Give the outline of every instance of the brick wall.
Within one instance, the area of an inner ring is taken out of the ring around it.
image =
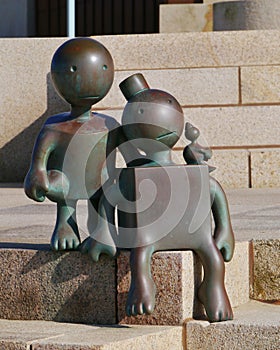
[[[178,99],[184,110],[186,119],[200,128],[201,132],[200,142],[209,144],[214,149],[214,156],[210,163],[218,168],[213,174],[226,188],[236,188],[278,186],[280,179],[278,172],[280,168],[280,49],[279,45],[280,31],[242,31],[238,32],[218,32],[109,36],[97,37],[110,51],[114,59],[116,71],[113,87],[105,99],[95,106],[95,110],[104,111],[108,114],[120,119],[125,100],[118,87],[119,82],[135,72],[143,72],[151,87],[167,90]],[[68,108],[55,93],[49,77],[49,66],[54,51],[65,39],[0,39],[0,76],[1,82],[0,107],[0,180],[8,182],[22,181],[28,167],[33,142],[44,120],[50,115]],[[183,147],[187,144],[183,136],[175,148],[174,157],[181,161]]]

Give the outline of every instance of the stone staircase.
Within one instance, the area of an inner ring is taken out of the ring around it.
[[[211,162],[216,167],[215,176],[222,184],[224,188],[240,188],[279,187],[280,183],[279,171],[280,153],[280,125],[279,121],[280,105],[280,50],[279,45],[280,31],[254,31],[247,31],[192,33],[175,33],[140,35],[101,36],[95,38],[104,44],[111,52],[115,62],[115,78],[112,88],[107,96],[95,106],[94,110],[120,119],[126,101],[117,85],[133,73],[143,73],[151,87],[163,89],[175,96],[183,107],[185,119],[199,128],[201,132],[200,143],[207,144],[214,150]],[[5,88],[1,93],[0,166],[0,182],[22,182],[28,169],[34,140],[46,118],[53,114],[68,110],[69,106],[59,98],[52,85],[49,72],[51,58],[56,48],[64,42],[67,38],[28,38],[24,39],[0,39],[0,78]],[[183,135],[173,152],[176,162],[182,162],[182,151],[187,141]],[[32,70],[15,68],[32,66]],[[8,117],[13,110],[13,121]]]
[[[55,205],[50,202],[35,204],[25,197],[22,188],[1,186],[0,191],[1,200],[0,209],[0,286],[0,349],[57,349],[145,349],[279,349],[280,314],[279,263],[280,248],[279,231],[275,226],[280,214],[280,189],[231,190],[227,192],[231,208],[233,225],[237,239],[235,255],[232,261],[226,265],[226,286],[234,311],[234,321],[209,324],[206,320],[201,320],[202,308],[194,295],[201,276],[201,266],[191,252],[161,252],[154,255],[153,262],[153,272],[157,287],[156,310],[151,316],[126,317],[124,313],[124,304],[128,290],[129,274],[127,253],[121,253],[117,260],[112,260],[104,256],[99,263],[93,263],[88,257],[76,252],[57,253],[49,250],[48,243],[55,215]],[[82,202],[79,208],[78,216],[81,228],[85,228],[86,214],[86,205]],[[243,224],[247,220],[249,227]]]
[[[49,241],[55,218],[55,205],[50,202],[36,204],[25,197],[21,186],[0,184],[0,350],[28,350],[151,349],[155,350],[240,349],[280,349],[280,343],[280,264],[280,191],[279,187],[280,147],[279,117],[280,107],[280,53],[279,46],[280,30],[238,32],[178,33],[143,35],[105,36],[96,38],[108,48],[114,57],[116,70],[115,82],[108,96],[96,106],[98,111],[120,118],[125,103],[117,84],[134,72],[142,72],[152,87],[165,89],[177,97],[184,109],[187,119],[200,128],[204,139],[214,150],[213,165],[218,166],[215,175],[227,190],[234,230],[237,240],[234,258],[226,267],[226,286],[234,311],[234,321],[211,323],[200,319],[203,311],[195,296],[201,273],[201,266],[191,252],[164,252],[155,254],[153,261],[153,272],[158,290],[155,311],[150,317],[127,318],[123,312],[129,281],[128,254],[122,253],[115,261],[103,256],[97,265],[78,252],[56,253],[49,250]],[[27,169],[33,142],[25,142],[34,139],[46,117],[69,107],[56,95],[50,80],[49,66],[52,53],[66,38],[40,39],[0,39],[0,78],[6,88],[2,95],[0,122],[5,128],[0,130],[0,181],[21,181]],[[86,205],[81,203],[77,214],[84,239],[86,235]],[[173,154],[179,159],[186,141],[181,139]],[[207,0],[204,5],[210,7],[216,1]],[[13,110],[13,119],[7,118]],[[14,67],[26,67],[16,71]]]
[[[7,350],[13,349],[36,350],[42,349],[55,350],[95,350],[99,349],[106,350],[119,350],[123,349],[144,350],[165,350],[230,349],[250,349],[255,350],[272,349],[279,350],[279,307],[255,302],[251,302],[235,310],[236,319],[234,321],[211,324],[205,321],[190,321],[182,326],[150,326],[120,325],[104,326],[62,323],[50,321],[22,321],[0,320],[0,349]]]

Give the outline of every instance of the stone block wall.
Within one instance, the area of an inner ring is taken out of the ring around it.
[[[175,96],[183,107],[186,120],[196,125],[201,131],[200,142],[212,146],[215,155],[210,162],[218,168],[213,174],[225,188],[274,187],[279,185],[280,151],[280,31],[240,31],[232,32],[181,33],[138,35],[106,36],[95,37],[109,49],[114,59],[116,72],[113,87],[105,99],[94,106],[94,110],[103,112],[120,119],[125,104],[125,100],[118,87],[119,82],[135,72],[143,72],[151,87],[166,90]],[[0,78],[1,82],[0,95],[0,182],[21,182],[27,171],[34,140],[45,119],[50,115],[70,108],[56,93],[52,85],[49,72],[51,59],[55,50],[66,38],[49,38],[29,39],[0,39]],[[183,136],[172,153],[177,162],[182,162],[182,151],[187,143]]]

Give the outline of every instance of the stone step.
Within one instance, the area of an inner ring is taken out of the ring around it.
[[[250,266],[251,270],[250,277],[250,298],[258,300],[272,302],[280,300],[280,277],[279,273],[280,269],[280,242],[279,238],[274,240],[257,240],[253,242],[251,246],[251,250],[250,259],[251,259]]]
[[[234,310],[235,316],[234,320],[225,322],[211,324],[205,321],[198,321],[192,320],[186,323],[186,331],[185,336],[187,350],[212,350],[229,349],[233,350],[237,349],[256,350],[278,350],[280,347],[280,305],[271,305],[252,301]]]
[[[128,253],[121,253],[116,261],[103,256],[98,263],[92,262],[88,256],[81,255],[80,252],[56,252],[50,251],[47,245],[18,244],[18,248],[12,243],[1,243],[0,248],[0,285],[4,286],[0,292],[0,318],[10,319],[47,320],[66,322],[108,324],[123,323],[127,324],[180,325],[188,318],[201,316],[203,310],[196,297],[196,292],[201,280],[201,265],[192,253],[187,251],[167,252],[160,252],[155,254],[152,261],[152,270],[157,289],[155,310],[151,316],[125,317],[125,304],[129,287],[130,275]],[[279,291],[279,240],[268,241],[260,240],[250,244],[246,242],[237,242],[234,258],[231,262],[226,264],[225,284],[232,306],[236,307],[248,302],[250,297],[257,299],[273,301],[280,300]],[[249,294],[249,273],[251,269],[251,282]]]
[[[280,131],[279,122],[280,100],[279,89],[280,73],[279,64],[280,50],[279,46],[280,30],[269,30],[255,31],[230,31],[199,33],[176,33],[137,35],[118,35],[94,37],[107,47],[114,58],[116,74],[112,88],[106,97],[94,106],[94,110],[105,110],[105,114],[119,118],[126,102],[118,86],[123,79],[136,72],[143,72],[151,87],[166,90],[176,97],[184,108],[185,118],[200,128],[201,134],[200,141],[216,148],[214,165],[219,169],[214,174],[222,183],[224,188],[273,187],[279,187],[278,165],[280,156],[279,147]],[[0,164],[0,181],[22,181],[28,169],[34,141],[46,117],[69,109],[68,105],[58,96],[52,84],[49,71],[51,59],[54,52],[67,38],[14,38],[10,40],[0,38],[1,54],[1,64],[0,77],[7,88],[2,90],[1,112],[0,119],[3,132],[0,132],[0,145],[1,149]],[[26,67],[36,67],[31,75],[28,70],[14,70],[18,63]],[[186,146],[186,140],[183,134],[176,148]],[[10,110],[14,111],[14,123],[9,122]],[[262,127],[265,115],[266,127]]]
[[[7,350],[66,350],[100,350],[118,350],[127,348],[135,350],[149,349],[158,350],[198,350],[242,349],[251,350],[278,350],[280,343],[280,319],[279,314],[280,306],[261,303],[252,301],[235,309],[235,320],[211,324],[206,321],[187,320],[183,326],[154,326],[116,325],[104,326],[75,324],[41,321],[22,321],[0,320],[0,348]]]
[[[11,350],[82,350],[120,350],[127,349],[140,350],[144,349],[149,350],[166,350],[170,349],[175,350],[183,350],[182,339],[182,327],[154,326],[100,326],[62,323],[42,321],[18,321],[0,320],[0,349]]]
[[[186,318],[201,315],[201,305],[196,298],[196,292],[201,280],[201,265],[191,252],[185,251],[156,253],[152,260],[152,268],[157,290],[155,310],[151,316],[139,316],[129,318],[125,316],[125,305],[129,287],[130,275],[128,254],[122,252],[116,261],[103,256],[98,263],[94,263],[89,257],[77,252],[62,253],[50,251],[47,245],[40,246],[24,244],[18,244],[18,249],[10,243],[2,244],[0,246],[0,285],[5,287],[0,290],[0,317],[5,319],[52,320],[62,322],[109,324],[118,323],[166,325],[181,325]],[[249,251],[247,242],[239,242],[236,246],[236,252],[232,261],[226,265],[226,287],[233,307],[245,303],[249,300]]]
[[[2,287],[0,293],[0,318],[50,320],[65,322],[109,324],[120,322],[161,325],[178,325],[183,323],[185,319],[198,315],[201,311],[195,297],[201,271],[191,251],[155,253],[152,264],[154,276],[157,287],[156,306],[154,314],[149,317],[126,318],[124,314],[124,306],[127,296],[130,276],[127,254],[122,253],[116,261],[103,257],[99,263],[93,263],[90,258],[77,252],[56,253],[49,250],[49,242],[55,219],[55,204],[48,201],[42,204],[34,203],[24,196],[22,188],[0,188],[0,283]],[[275,189],[263,190],[232,190],[227,193],[230,205],[233,225],[237,242],[233,260],[226,264],[226,287],[233,307],[246,303],[251,298],[270,301],[280,300],[279,259],[280,252],[279,229],[279,205],[280,191]],[[78,210],[79,226],[85,238],[87,213],[86,205],[82,202]]]
[[[62,253],[50,251],[48,247],[39,250],[27,245],[24,249],[0,249],[0,285],[2,286],[0,294],[0,318],[19,320],[52,320],[62,322],[110,324],[116,323],[116,290],[115,261],[103,256],[98,264],[93,263],[88,256],[83,256],[80,252]]]

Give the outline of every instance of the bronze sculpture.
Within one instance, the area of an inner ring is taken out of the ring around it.
[[[101,253],[107,253],[109,246],[112,255],[117,252],[117,248],[130,250],[130,263],[132,278],[127,303],[126,311],[128,315],[148,314],[153,311],[155,300],[155,286],[151,274],[151,257],[154,252],[162,250],[181,250],[186,249],[195,251],[200,258],[204,269],[204,278],[198,292],[198,297],[203,304],[210,321],[220,321],[232,319],[233,315],[229,300],[224,285],[224,260],[228,261],[232,258],[234,247],[234,239],[225,195],[219,183],[208,175],[208,165],[175,165],[171,158],[171,149],[179,139],[183,129],[183,112],[181,107],[173,96],[161,90],[150,89],[142,74],[137,74],[128,78],[119,85],[128,101],[122,115],[122,125],[126,138],[139,149],[142,156],[128,164],[128,168],[121,171],[117,182],[108,187],[102,196],[98,210],[100,214],[96,230],[91,232],[91,237],[82,243],[81,250],[90,254],[96,262]],[[158,190],[153,194],[153,187],[142,188],[145,180],[151,180]],[[212,235],[210,216],[212,208],[215,224],[214,236]],[[118,229],[115,224],[114,208],[118,207]],[[195,148],[195,153],[199,153],[196,144],[189,148],[187,154]],[[210,192],[212,201],[211,209]]]
[[[71,106],[71,111],[50,117],[43,126],[34,146],[31,165],[25,180],[25,192],[31,198],[39,202],[47,198],[57,203],[57,220],[50,244],[54,250],[76,249],[81,242],[76,217],[76,207],[78,199],[87,199],[89,203],[88,210],[89,215],[88,226],[91,235],[80,246],[80,251],[89,253],[96,262],[102,252],[114,257],[119,249],[128,249],[131,253],[130,262],[132,278],[127,304],[127,315],[134,315],[152,312],[155,304],[155,286],[151,274],[151,258],[154,252],[164,250],[193,250],[199,255],[204,269],[204,278],[198,292],[198,297],[203,304],[210,321],[232,320],[232,311],[224,285],[224,261],[229,261],[233,255],[234,241],[226,197],[219,183],[209,175],[210,168],[204,163],[211,157],[211,151],[199,145],[197,139],[199,131],[190,124],[186,125],[186,137],[192,142],[184,149],[184,157],[188,165],[177,165],[172,162],[171,150],[181,136],[184,126],[184,120],[182,108],[173,96],[161,90],[151,89],[142,74],[132,75],[119,85],[128,102],[124,108],[121,126],[111,117],[91,111],[91,106],[101,100],[108,92],[113,82],[114,70],[112,57],[103,45],[91,38],[78,38],[69,40],[59,47],[53,57],[51,67],[52,80],[58,92]],[[115,169],[116,147],[121,150],[128,167],[124,169]],[[215,228],[212,236],[210,215],[211,209],[215,223]],[[118,225],[114,222],[117,209]]]
[[[215,241],[218,248],[221,252],[226,262],[230,261],[232,257],[234,248],[234,238],[226,196],[221,186],[217,180],[210,176],[210,184],[211,206],[213,217],[215,223],[214,234]],[[215,170],[216,168],[206,163],[212,156],[212,151],[209,147],[200,145],[197,140],[201,132],[194,126],[188,122],[185,125],[185,136],[191,143],[184,148],[183,156],[187,164],[192,165],[202,165],[204,164],[208,166],[209,173]]]
[[[200,135],[200,133],[199,129],[194,126],[190,123],[186,121],[185,128],[185,136],[187,140],[191,141],[191,143],[185,147],[183,152],[183,156],[187,164],[194,165],[202,165],[204,164],[209,166],[209,172],[215,171],[215,167],[211,166],[210,167],[207,163],[207,162],[212,156],[212,150],[208,147],[203,146],[199,144],[197,140]]]
[[[92,112],[91,106],[104,98],[112,85],[114,74],[114,67],[113,60],[109,52],[101,43],[89,38],[76,38],[67,41],[58,48],[54,54],[51,65],[51,75],[53,83],[58,92],[71,106],[71,111],[55,115],[47,119],[41,130],[34,147],[30,168],[26,176],[24,186],[27,196],[36,201],[42,202],[46,197],[57,203],[57,216],[55,228],[51,240],[51,245],[54,250],[76,249],[80,243],[80,237],[76,217],[76,206],[79,199],[91,199],[91,203],[97,207],[101,193],[100,189],[102,184],[109,178],[110,166],[114,169],[114,150],[122,140],[118,123],[112,118],[106,115]],[[108,153],[113,153],[111,166],[105,163]],[[89,204],[89,212],[94,211]]]

